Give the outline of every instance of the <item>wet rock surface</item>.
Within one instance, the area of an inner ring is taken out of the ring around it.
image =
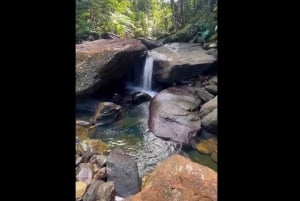
[[[139,176],[138,169],[136,161],[126,154],[125,153],[123,149],[119,148],[115,148],[109,155],[107,159],[106,165],[107,171],[107,181],[113,181],[115,184],[116,190],[116,194],[122,197],[126,197],[130,195],[136,194],[140,189],[141,184],[141,180]]]
[[[202,49],[202,48],[199,44],[191,43],[170,43],[154,49],[147,53],[154,59],[154,78],[160,82],[167,83],[173,83],[174,81],[178,81],[198,75],[208,71],[215,66],[216,62],[215,56],[208,54],[206,50]]]
[[[209,168],[191,161],[182,156],[178,155],[175,155],[170,157],[157,166],[153,172],[146,178],[145,184],[141,192],[135,195],[124,200],[126,201],[179,201],[206,200],[217,201],[217,173],[213,170]]]
[[[201,125],[201,121],[199,117],[198,112],[200,106],[200,102],[196,95],[195,89],[184,86],[180,87],[171,87],[164,90],[157,94],[152,100],[149,108],[150,112],[149,119],[149,130],[155,134],[158,137],[169,139],[173,141],[182,143],[189,144],[192,138],[200,131]]]

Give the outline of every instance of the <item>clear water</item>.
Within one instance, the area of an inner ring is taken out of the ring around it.
[[[158,150],[155,154],[154,151],[146,152],[145,149],[147,134],[148,126],[149,106],[149,102],[146,102],[139,105],[134,106],[130,106],[122,115],[120,119],[110,125],[106,125],[97,127],[92,133],[91,138],[96,139],[100,139],[103,141],[112,149],[117,146],[121,147],[130,155],[137,161],[139,170],[141,176],[146,174],[149,171],[155,167],[156,163],[162,160],[163,150]],[[217,171],[217,164],[207,155],[200,154],[197,150],[192,148],[183,150],[186,155],[193,161],[202,164],[211,168]],[[93,114],[91,110],[94,106],[97,101],[92,100],[86,104],[84,109],[82,105],[76,113],[77,120],[84,120],[88,121]]]

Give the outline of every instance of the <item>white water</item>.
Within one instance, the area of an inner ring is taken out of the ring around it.
[[[146,91],[151,91],[152,83],[153,64],[153,58],[148,56],[146,59],[145,66],[144,65],[143,79],[143,83],[142,88]]]
[[[153,58],[149,56],[147,56],[143,70],[143,76],[138,85],[138,86],[133,85],[129,83],[127,84],[127,88],[130,90],[136,91],[140,91],[149,95],[152,97],[154,97],[157,93],[156,91],[152,90],[152,82],[153,64]],[[136,74],[135,76],[140,78],[140,74]]]

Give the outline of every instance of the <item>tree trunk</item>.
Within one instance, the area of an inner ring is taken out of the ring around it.
[[[184,26],[183,21],[183,0],[178,0],[178,9],[177,7],[178,11],[177,13],[178,15],[177,20],[179,24],[179,28],[182,28]]]

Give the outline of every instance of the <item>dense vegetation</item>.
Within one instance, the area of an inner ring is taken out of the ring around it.
[[[76,0],[76,33],[92,32],[97,33],[100,35],[108,32],[116,34],[122,37],[138,37],[140,36],[160,38],[177,34],[180,34],[174,38],[169,38],[168,41],[175,41],[183,35],[191,31],[189,40],[191,39],[195,42],[206,42],[210,40],[216,40],[217,10],[217,0],[132,0]]]

